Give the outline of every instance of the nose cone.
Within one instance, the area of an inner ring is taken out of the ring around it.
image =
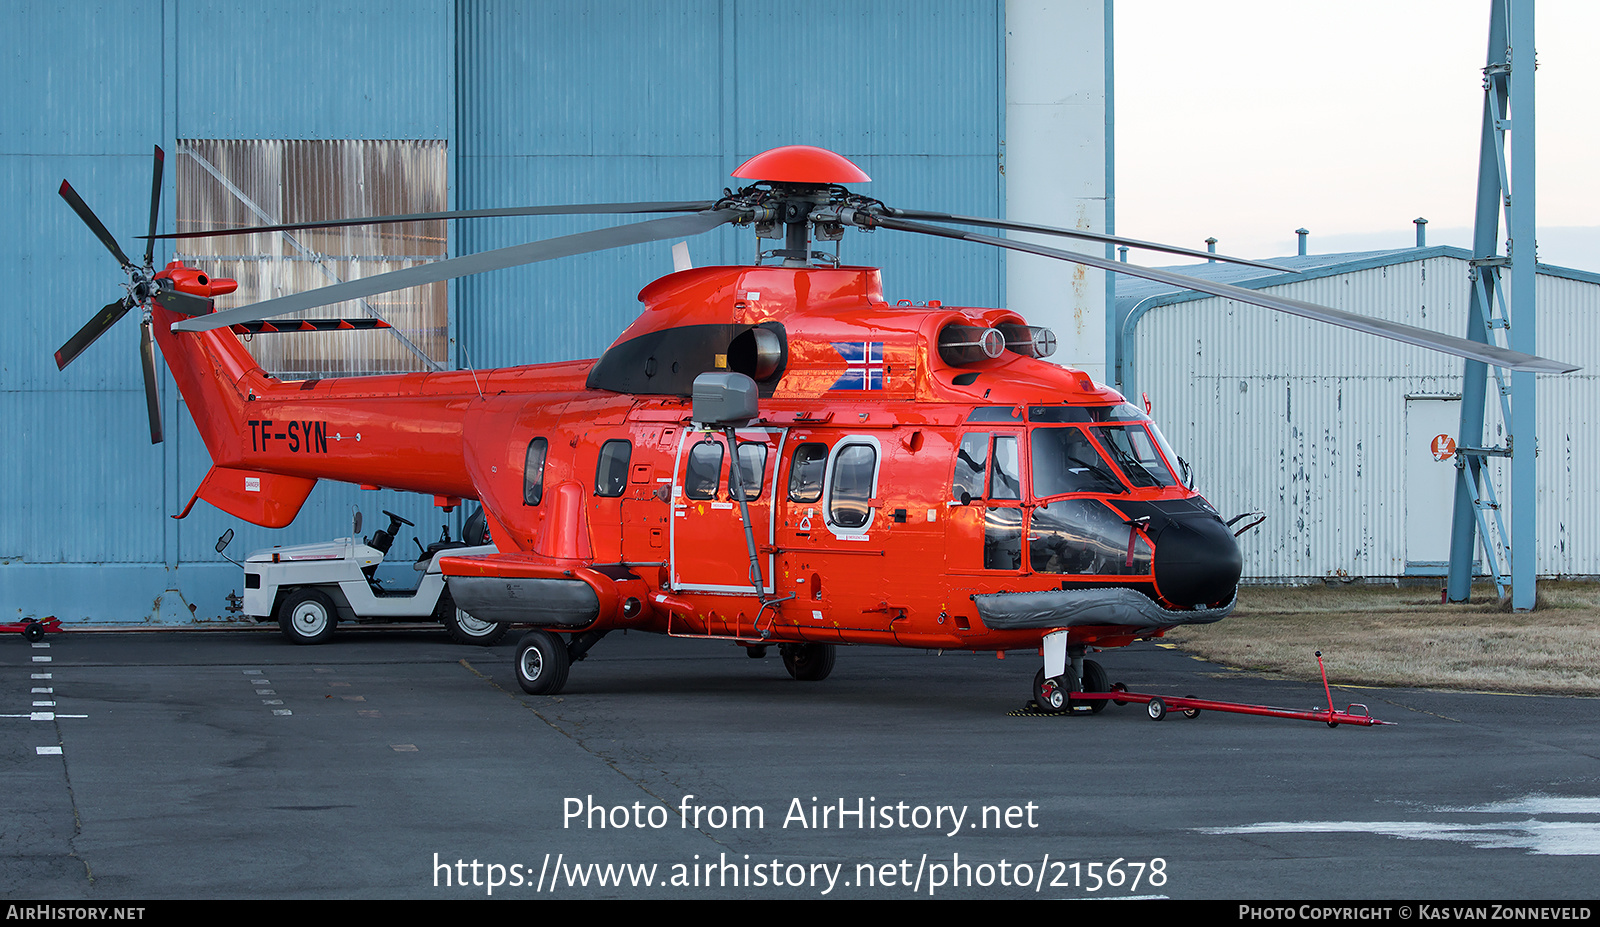
[[[1233,598],[1242,570],[1242,554],[1233,536],[1225,524],[1211,515],[1189,515],[1172,519],[1158,534],[1154,554],[1154,572],[1158,592],[1170,603],[1185,608],[1225,603]]]

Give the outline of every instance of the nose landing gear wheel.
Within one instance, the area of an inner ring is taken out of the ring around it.
[[[1070,681],[1070,672],[1060,677],[1046,678],[1042,666],[1037,672],[1033,683],[1034,703],[1040,711],[1056,714],[1063,713],[1069,710],[1071,686]]]
[[[1107,673],[1096,660],[1084,660],[1082,664],[1082,692],[1091,693],[1111,692]],[[1082,702],[1072,707],[1074,711],[1080,713],[1098,714],[1106,708],[1107,700],[1096,699]]]
[[[533,630],[524,635],[518,643],[515,665],[518,683],[525,693],[536,695],[555,695],[561,691],[567,679],[570,663],[570,658],[566,643],[558,636],[542,630]]]

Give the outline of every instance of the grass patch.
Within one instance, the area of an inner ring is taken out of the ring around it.
[[[1176,628],[1165,638],[1187,651],[1219,664],[1268,676],[1321,682],[1314,653],[1321,650],[1330,683],[1341,684],[1450,688],[1544,694],[1600,696],[1600,584],[1573,582],[1540,582],[1537,609],[1519,614],[1501,606],[1492,585],[1474,586],[1472,603],[1442,605],[1438,587],[1365,585],[1242,586],[1234,614],[1220,623]]]

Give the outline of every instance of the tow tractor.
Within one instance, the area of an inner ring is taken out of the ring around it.
[[[414,523],[385,509],[390,524],[369,537],[360,537],[362,516],[356,511],[351,535],[325,542],[256,550],[240,565],[244,571],[244,592],[232,608],[263,622],[276,619],[284,635],[297,644],[318,644],[330,639],[339,621],[374,622],[422,622],[443,624],[456,642],[492,646],[503,637],[508,627],[503,623],[479,620],[455,606],[438,562],[441,556],[491,554],[497,550],[488,537],[481,508],[467,519],[461,540],[452,540],[446,525],[439,540],[425,547],[414,538],[419,553],[412,566],[418,575],[417,585],[389,588],[376,573],[403,526],[414,527]],[[216,548],[220,554],[233,537],[231,528],[218,541]]]

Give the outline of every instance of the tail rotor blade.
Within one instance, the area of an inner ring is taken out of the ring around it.
[[[120,266],[126,267],[131,266],[131,262],[110,233],[98,218],[66,180],[63,180],[58,192],[118,261]]]
[[[131,308],[128,298],[107,305],[93,317],[56,352],[55,357],[59,369],[63,369],[113,325]]]
[[[160,444],[163,440],[163,432],[155,363],[155,354],[150,321],[146,321],[141,324],[141,355],[150,431],[152,444]]]
[[[152,266],[155,238],[158,224],[161,187],[164,164],[164,151],[158,146],[154,146],[154,158],[148,238],[144,255],[144,266]]]

